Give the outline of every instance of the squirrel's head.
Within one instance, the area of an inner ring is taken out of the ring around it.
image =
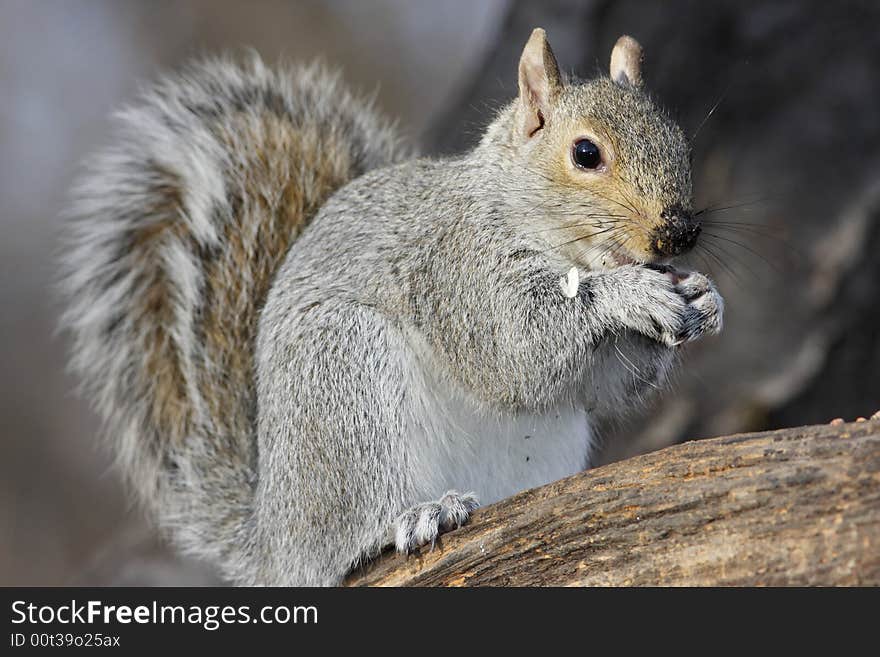
[[[692,213],[690,149],[682,130],[643,92],[640,65],[643,51],[634,39],[622,35],[611,53],[610,76],[586,82],[565,82],[542,29],[534,29],[519,62],[519,96],[488,130],[484,142],[497,139],[506,142],[505,175],[512,184],[504,187],[527,207],[541,229],[536,235],[575,263],[591,268],[610,267],[632,262],[658,262],[678,255],[694,246],[701,227]]]

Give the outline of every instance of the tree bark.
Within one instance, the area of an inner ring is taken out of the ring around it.
[[[523,493],[476,511],[468,525],[442,536],[435,547],[407,557],[389,551],[348,577],[348,585],[493,586],[687,585],[880,585],[880,421],[870,421],[837,426],[823,425],[725,437],[687,443],[594,469]]]

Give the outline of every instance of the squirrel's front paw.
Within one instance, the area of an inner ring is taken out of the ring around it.
[[[598,281],[604,283],[603,296],[617,322],[668,347],[674,347],[681,343],[688,309],[686,299],[677,288],[678,279],[669,268],[638,266],[623,266],[604,274]]]
[[[687,305],[679,338],[683,342],[694,340],[704,335],[718,334],[722,328],[724,303],[723,299],[711,281],[705,275],[695,272],[688,272],[675,284],[675,289],[683,298]]]
[[[709,279],[698,272],[681,272],[667,265],[647,265],[643,266],[622,266],[610,271],[594,281],[594,285],[603,284],[604,300],[617,322],[630,329],[647,336],[668,347],[672,348],[705,335],[719,332],[722,324],[723,300]]]
[[[393,525],[393,541],[397,550],[406,553],[429,543],[433,545],[440,533],[458,528],[467,521],[472,511],[478,507],[479,503],[474,493],[461,494],[450,490],[440,500],[415,505],[398,516]]]

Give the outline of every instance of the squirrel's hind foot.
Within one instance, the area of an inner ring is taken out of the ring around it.
[[[392,531],[393,541],[397,550],[404,553],[409,553],[415,549],[430,543],[432,548],[439,534],[457,528],[466,522],[472,511],[480,505],[476,496],[473,492],[462,494],[450,490],[440,500],[415,505],[399,515],[393,524]]]

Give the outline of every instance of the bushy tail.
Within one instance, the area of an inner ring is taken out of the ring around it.
[[[182,75],[164,80],[121,115],[116,143],[93,159],[75,195],[64,256],[63,290],[69,303],[63,322],[74,338],[73,362],[104,419],[125,475],[179,544],[220,565],[227,576],[238,580],[256,477],[254,350],[258,314],[274,274],[293,241],[332,192],[363,172],[400,158],[392,129],[318,66],[273,73],[254,56],[243,66],[216,60],[194,66]]]

